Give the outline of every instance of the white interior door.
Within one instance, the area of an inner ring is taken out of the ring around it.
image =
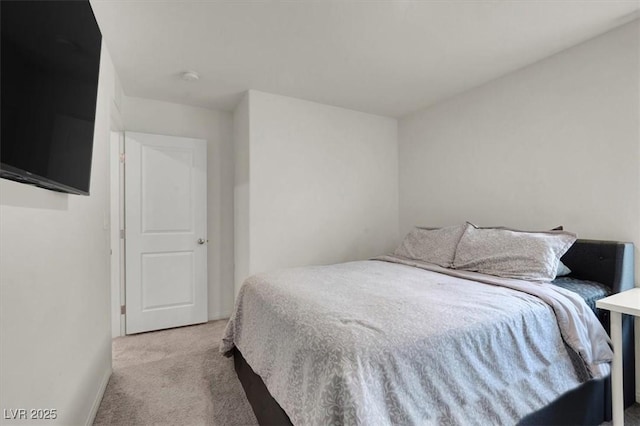
[[[126,132],[125,139],[125,230],[126,252],[126,332],[129,334],[199,323],[207,321],[207,278],[206,265],[207,251],[206,212],[206,140]]]

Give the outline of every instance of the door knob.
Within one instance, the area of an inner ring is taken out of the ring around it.
[[[209,241],[202,238],[199,238],[197,241],[198,244],[202,245],[206,243],[207,242]]]

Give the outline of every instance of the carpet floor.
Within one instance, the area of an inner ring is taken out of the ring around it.
[[[221,356],[217,350],[227,320],[221,320],[198,325],[117,338],[113,340],[113,371],[95,420],[95,425],[193,425],[242,426],[257,425],[256,419],[235,373],[232,359]],[[640,405],[636,404],[625,411],[625,425],[630,426],[640,426]],[[608,421],[603,426],[612,424]]]
[[[227,320],[221,320],[198,325],[116,338],[113,342],[113,373],[108,384],[94,423],[98,425],[205,425],[235,426],[257,425],[256,419],[234,370],[233,359],[223,357],[217,349]]]

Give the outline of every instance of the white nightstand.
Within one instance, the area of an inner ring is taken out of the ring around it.
[[[623,388],[622,337],[622,321],[621,314],[627,314],[640,317],[640,288],[634,288],[596,301],[596,307],[600,309],[605,309],[610,311],[610,330],[614,353],[612,365],[612,404],[613,426],[624,425],[624,401]]]

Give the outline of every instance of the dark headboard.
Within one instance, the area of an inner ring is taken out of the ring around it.
[[[599,282],[608,285],[615,294],[635,287],[634,270],[634,247],[632,243],[594,240],[584,240],[578,239],[561,259],[572,271],[571,275],[577,278]]]

